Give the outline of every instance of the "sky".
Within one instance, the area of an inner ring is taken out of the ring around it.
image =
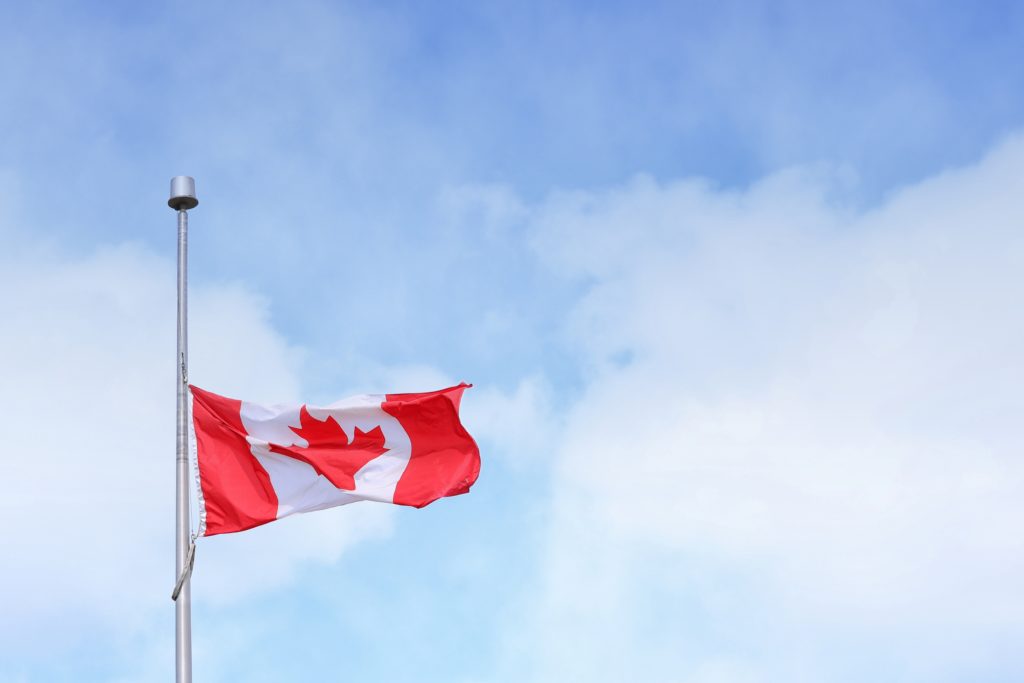
[[[471,683],[567,681],[683,683],[1020,681],[1023,677],[1024,380],[1024,70],[1024,9],[1015,2],[425,3],[383,2],[205,3],[6,3],[0,23],[0,237],[3,456],[0,681],[167,681],[173,677],[175,216],[165,203],[171,176],[194,175],[200,204],[190,215],[190,380],[208,390],[253,401],[326,403],[354,393],[425,391],[468,380],[462,419],[481,447],[484,467],[472,492],[417,510],[365,503],[288,518],[244,533],[200,539],[192,580],[195,681],[345,680]]]

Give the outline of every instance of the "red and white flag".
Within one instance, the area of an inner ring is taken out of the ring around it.
[[[478,447],[459,421],[459,405],[464,390],[471,385],[462,384],[438,392],[355,396],[324,407],[304,405],[261,405],[223,397],[191,385],[192,442],[195,446],[199,489],[199,534],[208,536],[245,530],[289,515],[367,500],[422,507],[439,498],[466,493],[478,477],[480,462]]]

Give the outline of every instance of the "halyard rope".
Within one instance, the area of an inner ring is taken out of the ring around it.
[[[185,560],[184,566],[182,571],[178,578],[171,595],[172,601],[176,601],[186,580],[188,579],[192,572],[195,556],[195,542],[196,538],[194,532],[191,537],[189,548]]]
[[[191,576],[193,570],[195,558],[196,541],[199,531],[198,527],[200,523],[198,505],[198,501],[195,515],[190,514],[190,541],[183,568],[176,582],[171,595],[172,601],[176,601],[186,580]],[[187,368],[182,353],[181,362],[182,379],[188,399],[186,403],[186,420],[191,424],[191,391],[188,385]],[[196,466],[191,457],[192,446],[190,430],[186,430],[187,450],[189,457],[189,470]],[[193,497],[189,486],[188,505],[191,513]],[[197,527],[192,527],[194,522]]]

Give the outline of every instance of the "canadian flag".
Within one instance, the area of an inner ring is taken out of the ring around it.
[[[461,394],[471,385],[462,384],[435,392],[354,396],[323,407],[307,405],[261,405],[220,396],[191,385],[191,424],[199,492],[199,535],[208,536],[245,530],[296,513],[318,510],[366,499],[421,508],[439,498],[466,493],[479,476],[479,448],[458,419]]]

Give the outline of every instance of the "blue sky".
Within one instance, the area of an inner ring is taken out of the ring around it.
[[[0,681],[158,681],[172,676],[174,216],[164,203],[171,175],[194,175],[201,204],[191,215],[192,380],[208,389],[253,400],[320,402],[363,391],[417,391],[469,380],[464,419],[482,446],[485,467],[473,493],[416,511],[362,503],[200,543],[193,587],[196,680],[593,681],[1012,681],[1023,677],[1024,549],[1019,542],[1024,325],[1018,313],[1024,260],[1024,10],[1016,3],[459,3],[294,3],[288,6],[182,2],[162,4],[35,3],[6,7],[0,33],[3,144],[0,148],[0,270],[8,465]]]

